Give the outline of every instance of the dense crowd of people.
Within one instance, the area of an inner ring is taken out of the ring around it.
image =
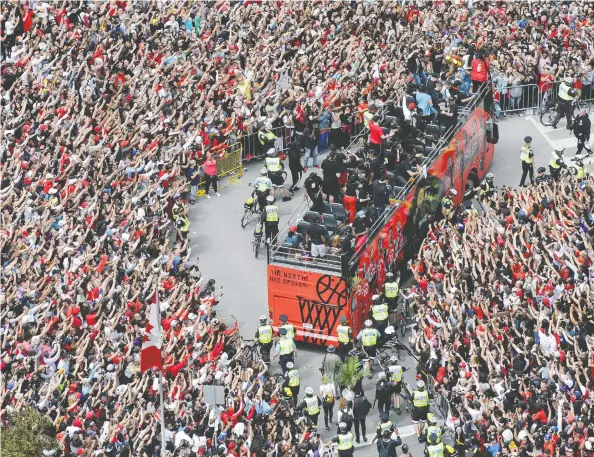
[[[474,449],[475,455],[592,456],[594,447],[594,294],[594,251],[592,247],[594,232],[594,181],[591,177],[579,183],[575,178],[546,181],[521,191],[509,189],[496,193],[485,202],[486,214],[480,215],[474,210],[461,208],[451,222],[445,219],[433,226],[413,265],[415,280],[415,310],[418,314],[418,330],[411,344],[421,356],[421,368],[431,375],[435,390],[449,401],[450,413],[449,426],[455,430],[455,448]]]
[[[519,4],[437,2],[434,9],[424,3],[376,2],[180,2],[118,1],[103,2],[56,1],[4,2],[0,5],[2,37],[1,217],[2,287],[0,297],[2,390],[0,398],[1,420],[6,426],[18,410],[30,405],[49,417],[60,448],[54,455],[152,456],[160,452],[159,422],[165,421],[170,455],[290,455],[314,440],[281,417],[281,388],[262,365],[243,367],[237,327],[226,325],[216,314],[217,293],[213,282],[204,283],[190,251],[188,208],[202,179],[218,193],[216,162],[230,144],[242,143],[245,155],[259,153],[263,143],[248,140],[251,133],[284,125],[287,137],[309,148],[315,162],[317,151],[346,146],[353,123],[368,125],[379,107],[398,96],[411,77],[431,97],[415,97],[417,126],[434,117],[447,124],[453,115],[438,104],[465,103],[481,81],[470,76],[473,56],[507,63],[514,52],[513,66],[523,75],[531,52],[559,72],[571,70],[583,74],[582,91],[592,87],[590,5],[574,2],[558,11],[555,2],[541,2],[531,11]],[[164,334],[165,417],[160,417],[157,379],[153,372],[140,372],[140,355],[147,316],[147,306],[157,290]],[[577,373],[584,349],[573,321],[586,322],[592,301],[590,294],[563,326],[565,344],[575,344],[579,352],[564,354],[558,375],[573,396],[590,381]],[[575,224],[576,207],[584,196],[579,192],[555,218],[562,220],[548,236],[565,240],[592,229],[587,213]],[[575,266],[574,293],[581,289],[581,268],[588,263],[588,247],[575,254],[567,243],[550,263]],[[220,415],[203,399],[206,384],[225,387],[225,409]],[[413,153],[408,166],[394,161],[396,186],[419,172]],[[515,260],[532,252],[522,228],[508,242],[518,244]],[[464,336],[446,326],[466,320],[468,330],[474,325],[467,312],[445,326],[435,340],[436,348],[444,334]],[[515,52],[507,41],[512,37],[530,52]],[[550,34],[548,24],[562,21],[562,31]],[[537,47],[549,32],[547,56]],[[537,328],[528,316],[518,331]],[[367,201],[356,192],[357,210],[365,209]],[[565,194],[545,192],[551,202]],[[515,219],[531,218],[527,209]],[[550,320],[552,333],[562,324]],[[485,329],[468,340],[486,337]],[[443,102],[432,102],[439,91]],[[572,223],[576,231],[564,237]],[[351,242],[335,249],[352,249]]]

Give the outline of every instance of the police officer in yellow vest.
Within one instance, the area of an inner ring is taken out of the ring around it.
[[[265,227],[265,235],[268,243],[275,244],[278,233],[279,215],[279,207],[274,204],[274,197],[269,195],[266,199],[267,204],[262,212],[260,219]]]
[[[384,410],[380,414],[380,422],[376,428],[376,435],[371,443],[373,443],[383,436],[386,431],[392,432],[394,429],[393,423],[389,419],[389,415]]]
[[[391,375],[390,379],[393,384],[393,391],[396,409],[397,413],[401,414],[400,402],[403,383],[402,382],[404,372],[407,371],[407,368],[400,365],[397,356],[390,356],[390,365],[388,366],[388,370]]]
[[[572,87],[574,82],[573,77],[565,77],[559,87],[557,104],[558,103],[557,115],[552,124],[555,129],[563,114],[565,114],[567,121],[567,129],[572,130],[572,102],[579,93]]]
[[[281,314],[279,318],[281,323],[279,330],[280,332],[280,329],[285,328],[287,332],[287,337],[293,340],[294,340],[295,336],[295,328],[292,324],[288,323],[288,318],[285,314]],[[280,338],[280,333],[278,335]]]
[[[527,136],[524,139],[524,144],[520,150],[520,158],[522,165],[522,174],[520,182],[520,187],[525,187],[525,180],[528,174],[532,184],[534,184],[534,153],[531,146],[532,138],[533,137]]]
[[[188,215],[181,215],[177,217],[175,224],[177,230],[179,231],[179,235],[181,239],[186,240],[188,237],[190,226],[190,222],[187,216]]]
[[[386,301],[379,295],[373,295],[372,299],[373,303],[370,309],[370,315],[374,323],[375,328],[381,333],[380,340],[382,340],[386,328],[389,322],[388,320],[389,316],[389,307]]]
[[[267,157],[265,160],[265,166],[268,171],[268,175],[273,185],[272,195],[274,195],[276,187],[277,189],[279,187],[283,202],[291,200],[291,197],[285,195],[284,188],[284,178],[282,173],[284,169],[284,164],[279,157],[278,157],[274,148],[271,148],[267,153]]]
[[[286,365],[289,361],[294,363],[294,359],[296,356],[296,348],[295,344],[293,340],[287,336],[287,328],[280,328],[279,333],[280,337],[275,347],[276,351],[274,357],[274,358],[279,357],[279,361],[283,374],[286,373],[287,369]]]
[[[342,457],[352,457],[354,452],[353,439],[352,433],[348,431],[347,424],[344,422],[340,422],[338,425],[338,433],[329,443],[325,443],[325,446],[328,446],[332,443],[336,443],[339,456]]]
[[[272,130],[272,125],[269,123],[265,123],[262,127],[258,132],[258,139],[261,145],[263,150],[266,151],[272,147],[274,147],[275,142],[277,138],[275,134]]]
[[[347,325],[347,318],[344,316],[340,316],[340,324],[337,328],[338,350],[338,355],[343,363],[346,359],[348,353],[353,347],[352,343],[353,339],[351,327]]]
[[[564,148],[560,147],[556,147],[554,151],[552,152],[550,161],[549,162],[549,170],[550,174],[555,180],[559,179],[562,168],[567,168],[567,166],[564,162],[562,156],[564,152]]]
[[[302,402],[297,406],[297,410],[303,410],[310,423],[317,428],[318,418],[322,401],[319,397],[314,395],[313,388],[309,386],[304,389],[306,395]]]
[[[431,413],[428,413],[427,418],[428,427],[426,431],[427,441],[427,445],[437,444],[441,438],[442,432],[442,428],[437,425],[437,421],[435,415]]]
[[[386,274],[386,280],[382,288],[383,296],[388,304],[390,310],[393,314],[393,321],[395,327],[397,323],[396,314],[398,303],[399,286],[392,271]]]
[[[576,177],[578,182],[584,181],[586,179],[587,175],[587,171],[585,167],[584,166],[583,161],[581,158],[577,158],[575,162],[577,170],[576,173]]]
[[[376,354],[376,347],[379,339],[381,335],[377,329],[373,328],[373,324],[372,320],[365,320],[365,328],[361,330],[357,336],[357,339],[362,345],[369,358],[367,362],[369,370],[371,370],[373,366],[373,360]]]
[[[451,219],[454,213],[454,203],[452,197],[457,195],[457,191],[452,188],[442,199],[441,203],[442,209],[442,213],[444,217],[449,220]]]
[[[429,411],[429,395],[425,388],[425,383],[423,380],[419,380],[416,385],[417,387],[413,394],[413,405],[411,417],[413,423],[415,427],[415,430],[419,440],[422,441],[422,433],[424,425],[427,420],[427,415]]]
[[[262,360],[267,364],[271,363],[270,362],[270,352],[272,347],[273,341],[273,330],[272,326],[268,322],[268,318],[263,314],[260,318],[260,325],[257,330],[255,336],[260,345],[260,351],[262,356]]]
[[[286,367],[288,371],[284,374],[285,378],[284,386],[290,388],[294,405],[296,405],[297,399],[300,389],[300,382],[298,370],[294,368],[294,362],[287,362]]]
[[[433,437],[428,437],[428,443],[430,439],[434,438],[437,443],[436,444],[428,445],[425,452],[426,457],[444,457],[445,447],[443,443],[441,443],[441,439],[436,436],[431,436]]]
[[[479,189],[479,196],[481,200],[485,200],[487,198],[492,196],[495,192],[494,177],[493,173],[488,173],[485,180],[480,184]]]

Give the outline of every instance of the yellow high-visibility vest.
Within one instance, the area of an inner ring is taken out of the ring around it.
[[[372,328],[367,328],[362,331],[362,336],[361,341],[363,345],[368,347],[371,346],[375,346],[377,342],[377,330]]]
[[[443,457],[444,455],[444,447],[443,443],[440,443],[435,445],[429,446],[427,447],[428,457]]]
[[[402,379],[403,374],[403,370],[401,366],[400,367],[399,365],[395,367],[393,372],[392,375],[392,381],[395,382],[400,382]]]
[[[399,290],[399,285],[395,282],[388,282],[384,284],[384,291],[386,298],[396,298],[398,294]]]
[[[176,219],[180,220],[181,219],[182,220],[184,224],[183,226],[179,228],[181,232],[188,232],[190,227],[190,222],[187,216],[180,216]]]
[[[320,411],[318,402],[318,398],[316,396],[312,396],[310,397],[305,397],[304,402],[305,400],[306,408],[307,412],[310,416],[313,415],[319,414]]]
[[[577,173],[576,175],[577,179],[585,179],[587,175],[587,173],[586,168],[582,167],[581,167],[577,169]]]
[[[560,167],[560,165],[556,162],[561,158],[554,152],[553,151],[549,165],[550,167],[555,169],[559,169]]]
[[[559,94],[558,92],[559,98],[560,98],[566,101],[571,101],[575,98],[569,94],[569,90],[572,88],[565,83],[561,83],[559,87]]]
[[[268,205],[265,207],[266,221],[267,222],[278,222],[279,218],[278,214],[279,210],[278,206],[274,205]]]
[[[293,340],[292,340],[288,338],[284,338],[286,339],[282,339],[279,341],[280,349],[280,355],[287,355],[293,353],[294,345]]]
[[[294,326],[291,324],[285,324],[279,327],[279,329],[283,329],[282,328],[286,329],[287,333],[286,332],[286,337],[292,339],[290,340],[294,340],[295,330],[294,331]]]
[[[263,325],[265,326],[260,326],[258,329],[258,339],[261,344],[267,344],[271,342],[272,341],[273,331],[272,327],[269,325]]]
[[[530,156],[529,154],[531,150],[531,148],[525,145],[521,147],[521,151],[520,158],[523,162],[530,164],[534,161],[533,160]]]
[[[267,131],[259,131],[258,134],[258,138],[262,145],[263,145],[267,142],[273,141],[276,139],[276,135],[272,132],[269,130],[265,130]]]
[[[372,315],[375,321],[383,321],[388,319],[388,305],[386,304],[381,304],[379,305],[373,305],[372,308]]]
[[[338,341],[341,343],[346,344],[350,343],[349,331],[351,330],[349,326],[343,325],[339,325],[337,328]]]
[[[353,436],[351,432],[349,432],[345,434],[338,435],[338,443],[337,448],[338,450],[342,450],[344,451],[352,449],[353,445]]]
[[[416,407],[424,407],[428,406],[429,398],[428,392],[426,391],[415,391],[413,397],[413,405]]]
[[[388,421],[384,423],[379,423],[378,426],[380,429],[382,436],[385,431],[390,431],[393,425],[391,421]]]
[[[266,165],[266,169],[267,168],[269,172],[278,172],[282,170],[280,158],[276,157],[267,157],[265,161]]]
[[[482,182],[483,186],[481,186],[480,193],[481,196],[486,194],[490,191],[490,187],[488,182],[486,181]]]
[[[294,387],[299,386],[300,382],[299,378],[299,374],[297,370],[293,368],[288,373],[288,377],[289,379],[288,384],[290,387]]]

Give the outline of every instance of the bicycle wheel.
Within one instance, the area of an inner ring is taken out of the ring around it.
[[[245,228],[250,221],[253,213],[252,210],[246,208],[243,216],[241,220],[241,224],[242,228]]]
[[[552,126],[557,116],[557,110],[555,109],[546,109],[544,110],[543,110],[540,116],[540,121],[543,126]]]
[[[407,318],[403,317],[400,322],[400,332],[402,337],[404,337],[406,333],[406,319]]]
[[[253,241],[254,245],[254,249],[255,257],[257,260],[259,252],[260,248],[260,241],[261,240],[257,239]]]

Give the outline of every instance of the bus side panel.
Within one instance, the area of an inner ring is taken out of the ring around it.
[[[341,276],[307,271],[301,269],[275,265],[268,265],[268,292],[269,314],[274,326],[278,326],[280,322],[280,315],[284,314],[288,317],[288,321],[296,327],[296,340],[319,345],[337,344],[336,328],[340,323],[340,316],[345,315],[350,321],[350,314],[347,305],[347,291],[346,282]]]
[[[393,272],[404,255],[404,248],[406,241],[404,233],[404,228],[408,218],[412,200],[416,192],[413,190],[405,201],[401,203],[399,208],[386,223],[380,232],[367,247],[362,255],[356,272],[350,279],[350,307],[352,318],[351,324],[355,335],[364,327],[364,322],[368,318],[372,295],[376,294],[384,284],[387,269],[391,264]]]

